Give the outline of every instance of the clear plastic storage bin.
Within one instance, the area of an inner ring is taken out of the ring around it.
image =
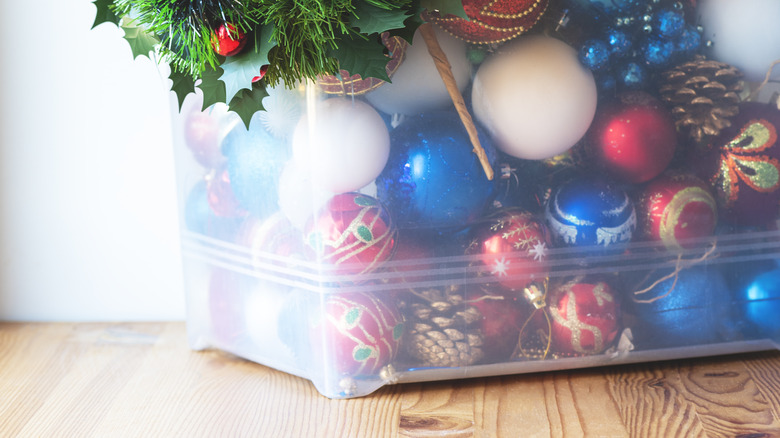
[[[780,55],[780,38],[753,37],[749,25],[735,33],[724,18],[761,27],[762,15],[780,16],[777,2],[739,1],[539,0],[468,3],[469,23],[431,14],[411,44],[386,36],[391,83],[357,78],[345,72],[293,88],[272,88],[248,127],[219,103],[203,110],[198,96],[190,95],[174,118],[189,340],[194,349],[215,348],[311,380],[321,394],[333,398],[361,397],[387,384],[547,371],[776,349],[780,340],[780,142],[780,111],[770,66]]]

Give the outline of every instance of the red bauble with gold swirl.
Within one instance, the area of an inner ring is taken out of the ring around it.
[[[675,250],[694,247],[701,244],[701,238],[712,235],[718,220],[718,207],[711,186],[693,175],[677,172],[664,174],[650,183],[643,191],[639,204],[642,226],[648,238],[662,242],[665,248]]]
[[[615,293],[608,283],[597,279],[577,277],[553,289],[548,300],[548,311],[551,322],[551,339],[554,352],[565,355],[586,355],[602,353],[610,346],[618,333],[620,317],[620,307]]]

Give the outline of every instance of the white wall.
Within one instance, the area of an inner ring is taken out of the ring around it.
[[[0,0],[0,320],[167,320],[184,318],[184,309],[170,127],[169,98],[166,74],[146,58],[134,60],[120,30],[108,23],[90,31],[96,9],[90,0],[43,0],[35,2]]]

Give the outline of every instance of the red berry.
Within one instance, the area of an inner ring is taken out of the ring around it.
[[[256,76],[252,78],[251,82],[253,83],[259,81],[264,77],[267,72],[269,66],[267,64],[262,66],[261,65],[259,76]]]
[[[224,56],[232,56],[240,53],[247,41],[247,35],[232,24],[227,23],[219,26],[212,35],[211,40],[212,47],[217,54]]]

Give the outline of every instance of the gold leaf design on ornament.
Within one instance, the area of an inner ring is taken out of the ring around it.
[[[733,159],[736,164],[736,170],[738,174],[750,187],[759,192],[766,193],[776,190],[780,184],[780,163],[775,159],[765,156],[759,156],[755,157],[734,157]]]
[[[773,124],[763,119],[756,119],[747,123],[737,136],[736,136],[723,147],[719,171],[716,177],[718,190],[728,206],[732,205],[739,196],[739,182],[743,181],[749,187],[761,193],[768,193],[778,189],[780,185],[780,163],[777,159],[764,155],[753,155],[765,151],[774,146],[777,140],[777,132]]]
[[[754,153],[761,152],[773,146],[777,139],[777,134],[773,125],[765,120],[762,119],[749,122],[736,137],[729,142],[725,147],[733,153]]]

